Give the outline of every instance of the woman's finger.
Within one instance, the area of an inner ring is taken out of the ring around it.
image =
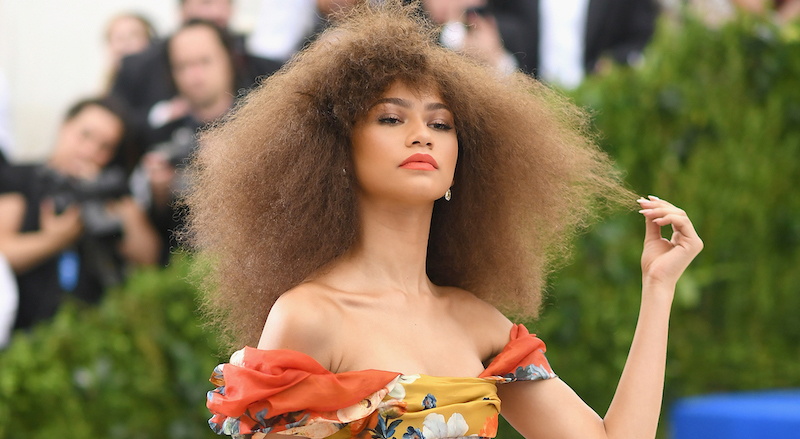
[[[665,216],[669,214],[674,214],[684,216],[688,216],[683,210],[673,206],[668,207],[652,208],[648,208],[638,211],[644,215],[644,216],[652,219]]]
[[[645,242],[653,241],[654,240],[658,240],[662,238],[661,231],[661,226],[651,220],[653,219],[646,216],[648,215],[644,215],[645,219],[646,228],[645,233]]]
[[[679,236],[674,236],[673,243],[680,246],[694,248],[698,247],[702,248],[702,242],[696,232],[689,218],[685,215],[673,214],[669,214],[665,216],[653,219],[652,222],[660,226],[672,225],[674,232],[679,234]],[[681,235],[687,239],[680,239],[680,235]]]

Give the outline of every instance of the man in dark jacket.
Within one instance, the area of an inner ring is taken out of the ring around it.
[[[146,142],[142,137],[142,133],[149,128],[157,128],[186,114],[186,103],[177,97],[177,91],[171,76],[168,54],[168,38],[157,42],[143,52],[124,58],[118,74],[113,84],[111,93],[129,105],[134,132],[134,142],[143,146]],[[259,76],[271,74],[280,67],[281,63],[245,53],[245,36],[230,34],[232,54],[237,71],[237,89],[248,88],[254,84]],[[232,10],[232,0],[180,0],[180,16],[184,24],[197,19],[211,22],[227,32]]]

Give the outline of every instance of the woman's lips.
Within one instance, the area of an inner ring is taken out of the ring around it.
[[[415,170],[419,170],[432,171],[438,169],[438,165],[434,158],[430,155],[426,154],[417,153],[412,155],[403,161],[400,165],[401,168]]]

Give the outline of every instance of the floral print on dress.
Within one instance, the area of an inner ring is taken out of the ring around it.
[[[436,400],[435,396],[430,393],[428,393],[423,400],[422,405],[424,410],[425,409],[431,409],[436,407]]]
[[[424,439],[424,437],[422,433],[419,429],[412,427],[414,426],[409,426],[407,429],[406,433],[403,434],[402,439]]]
[[[372,432],[372,439],[390,439],[394,437],[396,427],[402,423],[402,420],[398,419],[390,422],[390,418],[387,416],[380,416],[379,414],[378,418],[377,427],[368,430]]]
[[[211,380],[217,388],[207,394],[207,405],[214,415],[208,423],[216,433],[229,435],[237,439],[252,435],[252,439],[262,439],[269,433],[303,436],[314,439],[419,439],[495,438],[497,431],[500,404],[496,386],[516,381],[549,379],[555,377],[544,355],[544,344],[520,324],[511,330],[511,340],[479,377],[437,377],[425,375],[405,375],[388,371],[370,370],[333,374],[306,354],[285,350],[264,351],[248,347],[236,352],[229,363],[215,368]]]
[[[422,431],[424,439],[434,439],[457,438],[466,436],[469,427],[463,415],[459,413],[453,413],[446,423],[443,415],[436,413],[431,413],[425,417]]]
[[[528,381],[554,378],[555,374],[551,372],[543,365],[538,366],[531,364],[528,365],[517,367],[512,375],[515,380],[523,380]]]
[[[419,374],[414,375],[401,375],[395,386],[392,389],[388,396],[392,398],[400,400],[404,400],[406,396],[405,385],[413,384],[416,380],[420,378]]]

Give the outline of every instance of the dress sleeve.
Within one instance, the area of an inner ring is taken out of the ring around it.
[[[493,378],[499,383],[507,383],[515,381],[526,381],[555,378],[556,376],[545,356],[546,347],[543,341],[538,338],[534,334],[530,334],[525,326],[520,323],[512,327],[510,334],[510,340],[480,376],[482,378]]]
[[[218,434],[225,434],[235,437],[251,434],[256,438],[267,433],[279,433],[300,435],[312,438],[323,438],[335,433],[348,423],[365,417],[371,414],[385,395],[391,391],[399,377],[398,373],[372,370],[335,374],[327,370],[311,357],[296,351],[284,350],[262,350],[246,347],[233,354],[229,363],[217,365],[210,380],[217,388],[207,394],[207,406],[213,415],[209,422],[210,427]]]

